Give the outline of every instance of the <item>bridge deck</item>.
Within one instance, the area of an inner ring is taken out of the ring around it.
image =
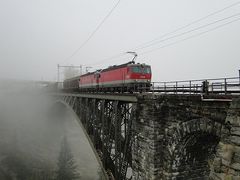
[[[55,95],[66,96],[81,97],[88,98],[101,99],[112,100],[116,100],[129,102],[133,102],[133,103],[137,102],[137,95],[135,94],[122,94],[116,93],[112,94],[104,93],[97,94],[93,93],[58,93]]]

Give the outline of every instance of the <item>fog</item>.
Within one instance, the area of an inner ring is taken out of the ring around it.
[[[204,0],[198,1],[182,0],[156,1],[122,0],[118,6],[91,38],[73,57],[69,58],[88,38],[117,2],[110,0],[84,0],[80,1],[70,0],[43,0],[39,1],[25,0],[0,0],[0,78],[26,79],[43,80],[57,80],[57,64],[64,65],[80,65],[91,66],[93,70],[127,62],[133,57],[125,54],[126,51],[133,51],[136,47],[186,25],[210,14],[225,8],[237,2],[236,0]],[[238,70],[240,66],[240,52],[238,48],[240,45],[240,38],[239,34],[240,28],[239,20],[235,22],[188,40],[177,43],[173,45],[160,48],[164,46],[208,30],[238,18],[238,16],[230,19],[185,35],[177,38],[173,38],[145,49],[135,50],[139,55],[137,59],[138,62],[150,64],[153,70],[153,81],[180,80],[238,76]],[[233,15],[239,13],[240,4],[238,4],[194,24],[176,33],[172,33],[171,37],[176,35]],[[115,59],[103,60],[106,58],[111,57],[122,52],[125,55]],[[144,52],[154,50],[150,53],[143,54]]]
[[[36,180],[41,179],[56,179],[59,166],[59,161],[60,153],[62,150],[63,139],[66,138],[69,151],[72,154],[74,163],[76,167],[72,169],[79,175],[77,179],[87,179],[94,180],[103,179],[101,169],[85,135],[72,112],[65,108],[63,105],[55,104],[55,100],[47,94],[44,87],[35,83],[12,81],[1,81],[0,94],[0,179],[3,180],[7,179],[10,180],[28,180],[32,179]]]
[[[68,149],[74,160],[76,166],[75,175],[83,179],[102,179],[102,174],[95,156],[84,134],[72,113],[60,105],[54,105],[54,99],[47,95],[44,84],[35,83],[35,81],[57,81],[57,65],[68,65],[82,66],[84,71],[87,67],[92,71],[114,65],[129,62],[133,57],[125,52],[134,51],[138,54],[137,62],[149,64],[152,68],[152,81],[166,81],[210,78],[237,77],[240,66],[240,33],[240,2],[235,0],[203,0],[199,1],[181,0],[156,1],[130,0],[103,0],[99,1],[93,0],[40,0],[36,1],[28,0],[0,0],[0,179],[20,179],[27,180],[26,177],[34,179],[41,178],[39,174],[50,179],[56,178],[59,167],[59,158],[63,149]],[[64,73],[67,78],[73,75],[60,69],[60,81],[64,80]],[[157,42],[152,46],[150,42]],[[146,48],[139,48],[146,44]]]

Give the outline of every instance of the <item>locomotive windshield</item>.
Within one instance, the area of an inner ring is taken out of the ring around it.
[[[151,70],[149,66],[133,66],[132,65],[131,70],[133,73],[138,73],[151,74]]]
[[[146,66],[144,68],[144,73],[147,74],[151,74],[151,70],[150,67]]]
[[[132,72],[137,73],[141,73],[142,71],[140,67],[138,66],[135,66],[131,67]]]

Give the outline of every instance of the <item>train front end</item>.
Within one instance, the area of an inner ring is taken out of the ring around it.
[[[127,70],[128,68],[127,72],[126,81],[128,81],[131,89],[134,91],[149,91],[151,86],[151,77],[152,79],[151,66],[149,65],[143,64],[139,64],[139,63],[137,64],[129,64]]]

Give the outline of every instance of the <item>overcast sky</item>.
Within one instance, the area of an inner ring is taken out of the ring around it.
[[[85,41],[117,2],[116,0],[6,0],[0,0],[0,78],[8,78],[44,80],[56,80],[57,74],[57,64],[66,65],[89,65],[93,67],[92,69],[103,68],[111,65],[124,63],[131,60],[132,56],[128,55],[122,56],[116,59],[104,60],[104,59],[127,51],[131,51],[146,42],[161,36],[205,16],[237,2],[236,0],[152,0],[121,0],[118,6],[85,46],[78,51],[72,58],[68,58]],[[135,51],[139,54],[137,60],[138,62],[150,64],[152,67],[154,81],[180,80],[193,79],[238,76],[238,69],[240,69],[240,21],[235,22],[188,40],[177,43],[173,45],[162,48],[161,47],[203,32],[223,24],[240,18],[240,16],[235,16],[208,27],[199,29],[190,33],[184,33],[193,29],[236,14],[240,12],[240,4],[194,24],[168,36],[169,38],[181,33],[185,35],[171,38],[148,48]],[[154,49],[158,49],[149,53],[141,54]]]

